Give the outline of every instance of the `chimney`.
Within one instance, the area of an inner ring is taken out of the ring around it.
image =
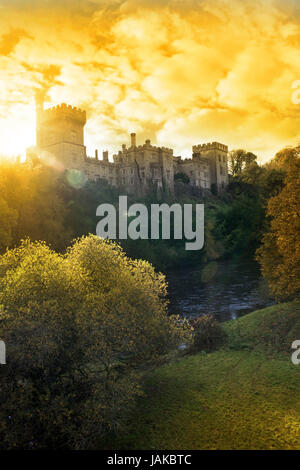
[[[96,148],[95,153],[95,157],[97,161],[98,159],[98,151]]]
[[[108,161],[108,151],[103,151],[103,161]]]
[[[131,133],[131,147],[136,147],[136,133]]]

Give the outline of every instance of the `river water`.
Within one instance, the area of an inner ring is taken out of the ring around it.
[[[185,317],[196,317],[206,314],[213,314],[217,320],[222,322],[236,318],[257,309],[263,308],[274,303],[268,292],[266,284],[261,277],[259,267],[255,262],[242,262],[236,263],[229,261],[223,261],[219,262],[212,262],[204,266],[191,268],[187,268],[170,272],[167,275],[169,298],[170,302],[169,311]]]

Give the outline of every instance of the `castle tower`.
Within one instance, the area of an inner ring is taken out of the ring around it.
[[[209,143],[193,146],[193,156],[203,157],[209,160],[210,164],[211,185],[215,187],[218,192],[220,192],[225,189],[228,184],[228,148],[226,145],[216,142]]]
[[[84,145],[84,128],[86,121],[86,113],[77,108],[64,103],[44,111],[42,101],[37,101],[36,104],[37,121],[36,136],[38,150],[42,158],[54,158],[61,163],[66,168],[77,168],[79,169],[83,167],[86,155],[86,148]]]

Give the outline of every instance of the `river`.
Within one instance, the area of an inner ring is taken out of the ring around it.
[[[242,262],[236,263],[229,261],[222,261],[220,262],[212,262],[204,266],[191,268],[187,268],[170,272],[167,275],[169,298],[170,302],[169,311],[176,314],[186,317],[196,317],[205,314],[213,314],[217,320],[222,322],[236,318],[257,309],[263,308],[274,303],[268,292],[265,281],[261,278],[259,267],[255,262]]]

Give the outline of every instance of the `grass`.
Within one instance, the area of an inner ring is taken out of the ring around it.
[[[290,303],[270,307],[253,313],[224,325],[228,338],[228,345],[223,349],[209,354],[201,353],[180,358],[155,370],[145,377],[145,396],[138,402],[136,411],[124,434],[105,443],[105,448],[112,449],[256,449],[300,449],[300,366],[293,365],[290,360],[291,352],[290,346],[293,340],[300,339],[300,304]]]

